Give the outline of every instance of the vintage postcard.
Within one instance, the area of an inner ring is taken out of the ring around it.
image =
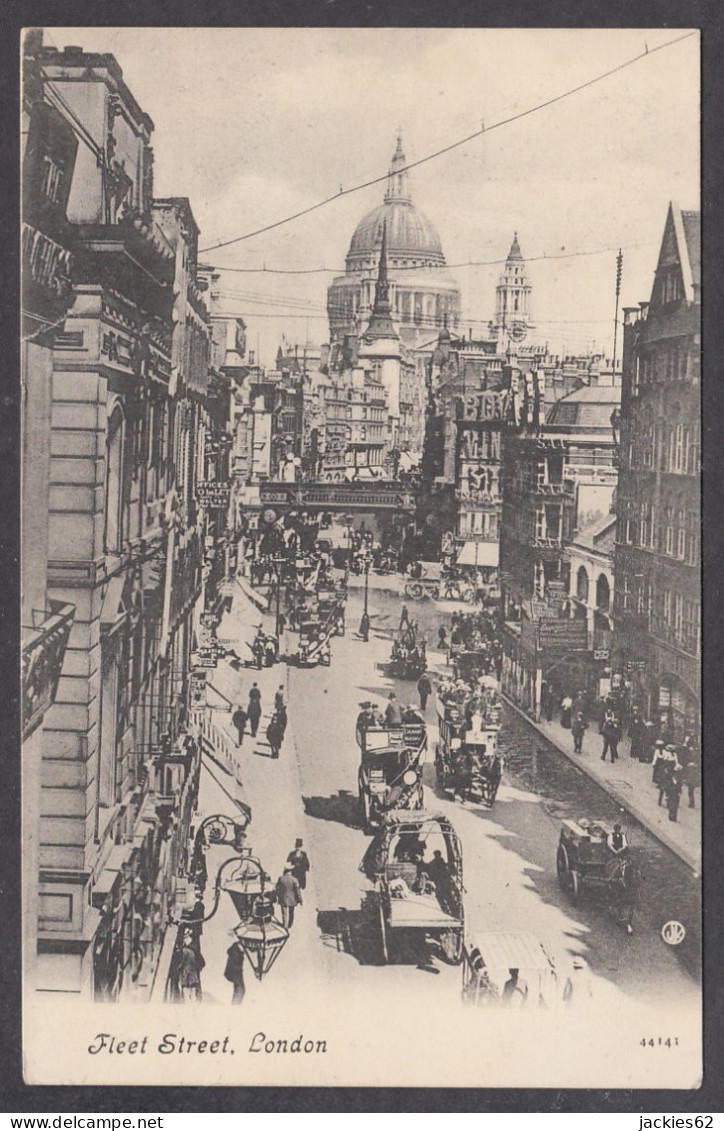
[[[51,28],[22,31],[22,566],[24,1067],[27,1083],[695,1088],[702,1077],[700,631],[700,34],[694,29]]]

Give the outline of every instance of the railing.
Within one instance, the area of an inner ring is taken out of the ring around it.
[[[28,273],[33,282],[41,286],[58,297],[64,297],[70,290],[70,277],[72,258],[71,253],[38,230],[24,223],[22,229],[23,270]]]
[[[37,627],[23,629],[22,659],[23,737],[27,737],[42,720],[45,713],[55,698],[65,653],[75,612],[75,605],[50,600],[51,614]]]

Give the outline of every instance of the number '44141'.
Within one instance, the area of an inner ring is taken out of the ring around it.
[[[650,1037],[648,1038],[644,1037],[639,1042],[642,1047],[675,1047],[679,1045],[678,1037]]]

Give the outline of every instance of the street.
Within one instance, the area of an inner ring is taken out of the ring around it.
[[[597,786],[512,710],[505,708],[501,737],[506,769],[494,809],[450,800],[437,791],[433,763],[436,734],[434,696],[427,706],[428,748],[425,770],[425,807],[450,817],[462,841],[468,940],[483,930],[531,931],[558,960],[582,954],[590,968],[597,1002],[627,998],[649,1003],[693,1004],[696,999],[699,938],[698,887],[687,867],[632,820]],[[362,610],[362,591],[350,589],[345,636],[333,639],[331,667],[278,666],[260,671],[221,664],[209,681],[233,702],[244,702],[253,681],[258,681],[267,718],[275,688],[285,685],[291,723],[279,760],[271,760],[263,734],[267,720],[263,717],[256,742],[247,735],[238,755],[245,798],[254,811],[248,839],[275,883],[296,837],[302,837],[311,862],[309,881],[289,942],[269,978],[259,985],[247,974],[247,1001],[308,983],[338,985],[349,981],[383,990],[387,998],[414,992],[450,1003],[460,991],[460,970],[418,951],[403,951],[390,965],[382,965],[376,898],[358,866],[369,841],[361,826],[357,792],[358,753],[353,729],[360,702],[369,698],[382,706],[393,689],[402,703],[417,700],[413,683],[389,679],[387,669],[392,635],[399,621],[401,597],[376,588],[370,594],[371,634],[366,644],[356,635]],[[555,860],[561,818],[585,816],[622,821],[643,878],[633,937],[628,937],[603,903],[573,908],[557,883]],[[205,1001],[226,1002],[232,990],[222,975],[234,912],[222,903],[219,913],[206,925],[202,946],[207,966],[202,977]],[[203,816],[230,810],[221,788],[225,774],[212,765],[202,776],[200,806]],[[240,594],[219,632],[224,638],[251,633],[261,617]],[[432,648],[443,613],[440,602],[407,602]],[[659,937],[662,924],[673,917],[687,925],[687,940],[677,951]],[[231,851],[212,847],[209,858],[209,875]],[[429,649],[429,667],[440,670],[445,657]]]

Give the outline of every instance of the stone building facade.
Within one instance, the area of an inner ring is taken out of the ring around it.
[[[91,994],[103,999],[139,1000],[149,996],[178,894],[199,773],[198,756],[180,750],[195,619],[202,594],[202,562],[206,516],[197,505],[197,484],[203,473],[209,335],[207,314],[195,283],[197,231],[187,200],[153,201],[151,121],[136,103],[113,56],[41,47],[42,99],[58,111],[79,141],[65,208],[73,251],[69,309],[53,334],[47,570],[48,598],[76,609],[55,701],[43,719],[38,868],[37,991]]]
[[[699,728],[701,683],[700,626],[701,588],[700,532],[701,412],[700,369],[701,340],[700,213],[685,212],[672,202],[667,215],[650,301],[625,311],[616,556],[615,665],[630,679],[645,709],[652,715],[668,715],[678,733]]]

